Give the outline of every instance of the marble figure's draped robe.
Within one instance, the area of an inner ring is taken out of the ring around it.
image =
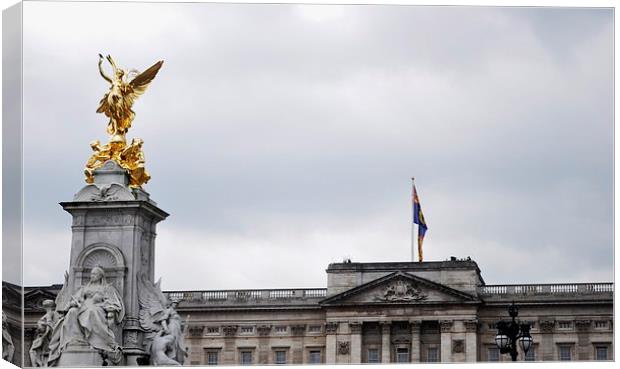
[[[79,289],[72,298],[80,303],[79,307],[71,306],[63,318],[56,325],[50,344],[50,351],[49,362],[51,363],[59,358],[70,343],[86,343],[91,347],[107,355],[110,361],[117,364],[122,358],[111,325],[120,323],[124,316],[124,307],[120,295],[113,286],[102,281],[97,283],[91,282]],[[107,314],[112,312],[113,318],[108,319]]]

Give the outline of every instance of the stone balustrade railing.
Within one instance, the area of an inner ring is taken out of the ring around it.
[[[563,283],[559,284],[526,284],[504,285],[489,285],[481,286],[477,289],[480,295],[526,295],[549,294],[578,294],[613,293],[613,283]]]
[[[201,302],[205,303],[228,302],[233,302],[242,303],[246,302],[269,301],[288,300],[293,299],[300,300],[315,299],[313,300],[321,299],[326,297],[327,289],[323,288],[312,288],[308,289],[278,289],[256,290],[225,290],[203,291],[169,291],[163,293],[171,300]]]

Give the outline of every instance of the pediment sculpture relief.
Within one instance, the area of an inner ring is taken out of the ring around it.
[[[424,300],[428,297],[415,287],[411,281],[400,279],[390,283],[376,299],[380,301],[393,302],[408,301],[419,301]]]

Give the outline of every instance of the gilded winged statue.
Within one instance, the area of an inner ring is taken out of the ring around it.
[[[107,131],[110,135],[125,135],[129,129],[135,116],[132,106],[135,100],[144,93],[151,82],[157,74],[164,61],[159,61],[140,74],[135,70],[126,71],[118,67],[111,56],[107,54],[106,58],[112,67],[113,73],[113,77],[109,77],[103,69],[103,56],[99,53],[99,71],[101,75],[110,85],[110,89],[101,100],[96,113],[104,113],[109,119]]]
[[[159,61],[141,73],[134,69],[127,71],[118,67],[114,59],[109,54],[105,58],[112,67],[112,77],[104,72],[103,63],[104,59],[103,55],[99,54],[99,72],[103,79],[110,84],[109,90],[100,101],[96,112],[105,114],[109,118],[107,132],[110,136],[109,142],[103,146],[98,140],[91,142],[93,153],[88,160],[84,171],[87,183],[94,183],[94,171],[104,165],[106,161],[113,160],[129,173],[129,186],[133,188],[139,188],[149,180],[150,176],[144,167],[144,155],[142,151],[143,140],[134,137],[129,145],[125,137],[136,115],[132,108],[136,99],[144,93],[161,68],[163,61]]]

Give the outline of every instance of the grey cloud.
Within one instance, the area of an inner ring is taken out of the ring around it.
[[[613,13],[605,9],[578,9],[345,6],[314,14],[301,7],[277,5],[163,4],[116,4],[120,23],[145,13],[124,34],[107,28],[111,4],[30,4],[31,23],[26,24],[25,127],[26,258],[43,260],[38,251],[52,249],[69,254],[61,234],[69,232],[70,219],[56,203],[70,199],[83,183],[81,170],[89,153],[88,141],[104,137],[105,118],[93,112],[106,87],[96,72],[96,53],[109,51],[125,66],[144,68],[161,57],[165,66],[145,96],[134,105],[137,117],[129,135],[144,138],[147,165],[153,177],[146,190],[172,216],[159,227],[157,270],[168,288],[284,287],[285,282],[308,286],[323,286],[325,265],[348,255],[355,260],[404,260],[410,256],[410,176],[415,174],[430,228],[425,252],[431,260],[470,255],[479,262],[488,283],[596,280],[612,278],[612,183]],[[36,262],[25,268],[27,284],[58,283],[66,266],[60,257],[45,271],[29,274]],[[205,279],[190,281],[158,258],[198,268],[209,265]],[[245,271],[227,283],[217,280],[227,260]],[[43,250],[31,232],[37,228],[53,236]],[[496,255],[516,258],[517,266],[502,270]],[[515,274],[519,265],[527,265],[528,273]],[[558,32],[578,25],[578,32]],[[579,265],[579,275],[566,265]]]

